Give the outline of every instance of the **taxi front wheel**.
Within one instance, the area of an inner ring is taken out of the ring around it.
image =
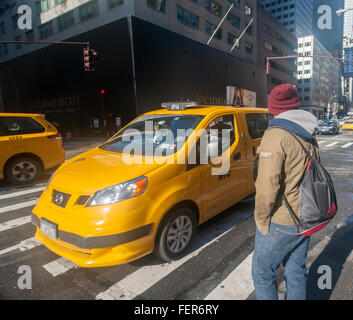
[[[39,162],[33,158],[27,157],[19,158],[13,160],[6,166],[5,173],[7,179],[11,184],[16,185],[21,185],[28,184],[33,182],[37,179],[39,175],[41,170],[41,166]]]
[[[166,219],[161,225],[157,236],[155,250],[155,254],[163,260],[168,261],[177,260],[182,257],[186,250],[189,246],[196,229],[196,220],[194,212],[188,208],[178,208],[166,218]]]

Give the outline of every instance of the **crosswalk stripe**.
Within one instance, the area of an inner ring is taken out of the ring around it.
[[[353,142],[350,142],[342,146],[342,148],[347,148],[351,146],[352,144],[353,146]]]
[[[158,264],[145,266],[140,268],[123,279],[113,285],[105,291],[100,293],[96,297],[97,300],[131,300],[141,294],[154,285],[183,264],[190,259],[196,256],[204,249],[232,230],[235,226],[220,234],[213,236],[211,241],[209,236],[202,238],[198,245],[199,247],[181,259],[160,265]],[[239,216],[238,219],[244,219],[243,218]]]
[[[0,224],[0,232],[12,229],[23,225],[31,222],[31,216],[25,216],[17,219],[15,219],[1,223]]]
[[[327,145],[326,146],[326,147],[330,147],[335,145],[339,143],[339,142],[336,141],[336,142],[331,143]]]
[[[251,269],[252,259],[253,253],[251,253],[243,262],[228,275],[226,279],[221,282],[204,300],[245,300],[254,290],[252,277],[251,273]]]
[[[54,277],[55,277],[64,273],[71,269],[76,268],[80,267],[79,266],[73,262],[65,258],[62,257],[49,263],[45,265],[43,265],[43,268],[47,271]]]
[[[0,196],[0,200],[5,199],[16,197],[33,193],[39,192],[44,190],[46,188],[44,187],[39,187],[41,188],[37,188],[21,191],[15,192],[7,194],[1,195]]]
[[[36,205],[38,199],[34,199],[36,200],[27,201],[27,202],[20,203],[13,205],[6,206],[4,207],[0,207],[0,213],[8,212],[9,211],[13,211],[19,209],[28,207]]]
[[[320,140],[322,141],[318,141],[318,143],[319,145],[326,142],[326,140]]]
[[[33,248],[38,246],[43,245],[33,237],[32,238],[26,239],[15,245],[2,250],[0,250],[0,256],[2,255],[18,249],[22,252]]]

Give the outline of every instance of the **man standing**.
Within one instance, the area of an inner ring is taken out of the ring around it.
[[[256,225],[255,247],[252,264],[252,275],[254,283],[256,298],[260,300],[278,300],[276,277],[277,270],[282,262],[284,267],[284,276],[286,283],[286,299],[301,300],[306,299],[306,288],[307,276],[306,261],[310,238],[303,236],[297,235],[295,224],[284,202],[283,196],[284,194],[294,211],[298,216],[299,206],[299,187],[309,160],[300,145],[291,134],[284,130],[288,130],[296,135],[312,156],[316,156],[319,161],[319,151],[314,134],[319,122],[314,115],[307,111],[299,110],[300,102],[296,87],[288,83],[275,87],[269,96],[268,111],[276,117],[270,121],[269,126],[264,135],[259,150],[259,160],[258,175],[256,181],[255,213],[254,213]]]

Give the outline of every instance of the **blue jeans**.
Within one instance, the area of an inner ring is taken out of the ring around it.
[[[255,248],[252,263],[252,276],[254,284],[256,299],[261,300],[278,300],[278,296],[276,278],[277,271],[281,263],[283,263],[284,269],[284,276],[286,283],[286,300],[306,300],[307,267],[305,266],[310,239],[310,237],[301,236],[296,234],[296,227],[292,226],[287,226],[271,223],[267,235],[262,235],[257,229],[255,239]]]

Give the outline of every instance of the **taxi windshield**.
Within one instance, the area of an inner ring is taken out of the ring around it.
[[[203,118],[205,116],[199,115],[175,115],[152,114],[145,115],[137,119],[119,133],[111,140],[99,147],[104,150],[118,153],[138,155],[153,155],[164,156],[172,154],[181,148],[190,135]]]

